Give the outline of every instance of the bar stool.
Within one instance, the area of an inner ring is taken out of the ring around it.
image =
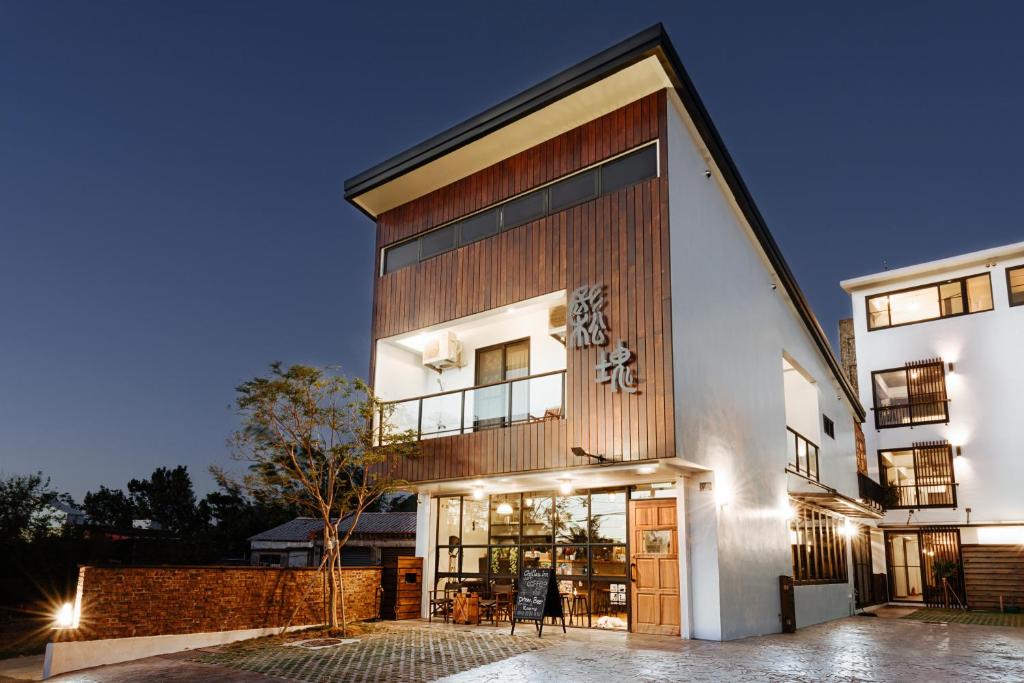
[[[587,626],[586,621],[590,613],[590,606],[587,594],[576,594],[572,596],[570,613],[571,617],[570,621],[574,626],[577,614],[580,618],[580,626]]]

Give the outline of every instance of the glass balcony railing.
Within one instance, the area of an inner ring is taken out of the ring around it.
[[[389,419],[390,429],[396,432],[413,431],[421,439],[468,433],[517,424],[565,418],[565,369],[496,383],[454,390],[387,403],[393,409]]]

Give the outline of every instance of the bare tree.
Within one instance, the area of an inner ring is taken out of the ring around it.
[[[397,430],[391,422],[393,407],[378,400],[367,383],[308,366],[294,365],[285,369],[275,362],[268,377],[257,377],[238,386],[236,402],[243,425],[232,437],[234,456],[249,463],[249,474],[242,480],[246,489],[262,500],[277,499],[323,520],[323,560],[320,568],[326,573],[327,593],[325,621],[332,630],[339,625],[345,631],[344,586],[341,567],[341,550],[355,529],[362,513],[382,495],[402,487],[405,483],[391,477],[392,467],[400,461],[417,455],[416,432]],[[345,534],[339,534],[339,524],[349,518]]]

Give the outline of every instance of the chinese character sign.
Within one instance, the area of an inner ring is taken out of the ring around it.
[[[608,341],[607,333],[608,327],[603,311],[605,303],[604,286],[600,284],[592,286],[586,285],[573,290],[570,300],[569,311],[572,327],[571,339],[573,347],[584,348],[592,345],[599,346],[604,346]]]
[[[610,383],[612,392],[622,391],[628,393],[636,393],[637,389],[632,369],[627,365],[633,357],[632,351],[626,346],[624,341],[620,339],[610,352],[604,351],[599,351],[599,361],[595,366],[596,375],[595,379],[597,383]]]

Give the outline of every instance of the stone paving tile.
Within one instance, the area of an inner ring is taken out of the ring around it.
[[[861,617],[854,617],[800,630],[793,635],[774,635],[721,643],[632,636],[609,639],[609,634],[593,634],[585,644],[568,639],[544,651],[525,654],[444,679],[445,683],[609,680],[675,681],[785,682],[840,681],[904,682],[985,681],[1014,683],[1024,681],[1024,634],[1009,628],[983,628],[954,624],[944,625]]]
[[[434,680],[547,647],[551,641],[510,636],[503,630],[459,630],[428,626],[378,625],[355,643],[314,650],[291,646],[272,640],[252,641],[189,654],[190,661],[253,672],[305,683],[317,683],[324,681],[411,683]]]

